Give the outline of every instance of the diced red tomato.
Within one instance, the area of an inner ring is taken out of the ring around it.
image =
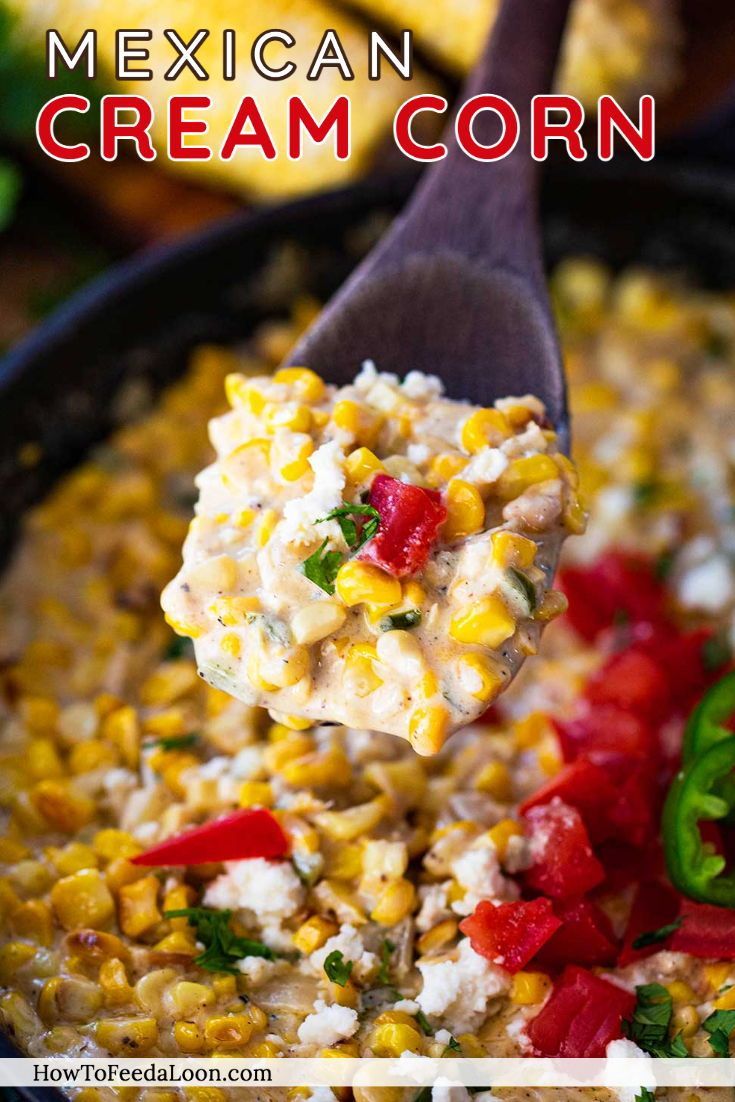
[[[536,1054],[540,1056],[579,1058],[604,1056],[608,1043],[623,1036],[622,1023],[632,1015],[635,1004],[634,995],[580,967],[569,966],[555,986],[549,999],[540,1012],[529,1024],[527,1032]]]
[[[377,533],[364,547],[357,557],[373,562],[395,577],[401,577],[417,573],[422,569],[437,538],[438,532],[447,517],[447,511],[438,492],[406,483],[384,474],[378,474],[373,480],[370,491],[369,502],[380,514],[380,525]]]
[[[582,756],[603,767],[621,756],[649,761],[657,752],[656,740],[651,726],[639,717],[613,705],[598,705],[592,708],[588,702],[583,702],[578,714],[573,719],[556,721],[555,725],[565,761],[570,762]]]
[[[694,902],[683,898],[679,915],[682,921],[668,943],[668,947],[673,951],[687,953],[698,958],[716,960],[735,960],[735,911],[727,908]]]
[[[460,923],[460,930],[468,936],[475,952],[508,971],[514,973],[522,969],[561,926],[561,920],[555,916],[549,900],[540,898],[529,902],[523,901],[506,902],[496,906],[487,901],[481,901],[472,914]]]
[[[667,940],[665,944],[658,943],[639,949],[633,948],[633,942],[642,935],[659,930],[673,921],[679,909],[679,898],[673,888],[664,882],[656,880],[648,880],[639,885],[633,902],[618,961],[619,965],[623,967],[671,945],[671,941]]]
[[[525,873],[525,884],[534,890],[556,899],[583,895],[604,880],[604,869],[593,853],[588,834],[579,812],[555,797],[550,803],[528,809],[526,817],[534,863]]]
[[[572,963],[589,967],[613,964],[617,956],[617,946],[610,921],[606,915],[596,904],[586,899],[559,901],[554,908],[557,918],[561,920],[561,926],[545,944],[536,958],[537,964],[551,968],[560,968]]]
[[[289,841],[276,818],[267,809],[243,809],[166,840],[131,859],[134,864],[144,866],[169,866],[190,865],[255,858],[275,859],[285,857],[289,851]]]
[[[608,836],[608,823],[601,813],[615,801],[615,792],[611,782],[604,770],[585,758],[581,758],[564,768],[522,803],[520,807],[521,814],[525,814],[533,808],[548,804],[556,798],[579,812],[593,841],[599,841]]]
[[[588,641],[593,641],[604,630],[608,628],[622,615],[634,623],[642,620],[656,622],[665,617],[664,609],[665,589],[655,577],[651,563],[646,557],[611,551],[599,558],[592,566],[568,568],[560,572],[559,582],[569,601],[566,617],[578,633]]]
[[[665,713],[669,700],[667,678],[658,663],[645,651],[631,647],[611,657],[589,681],[585,690],[585,697],[594,706],[610,705],[652,720],[660,719]]]

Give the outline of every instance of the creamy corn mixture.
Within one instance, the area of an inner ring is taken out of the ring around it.
[[[412,371],[403,382],[367,364],[352,385],[336,390],[306,368],[282,368],[272,376],[227,375],[229,412],[212,420],[209,433],[218,458],[198,476],[199,501],[184,547],[184,566],[162,597],[168,621],[179,634],[192,637],[200,671],[207,681],[248,703],[269,707],[277,717],[290,715],[392,733],[406,738],[420,755],[437,752],[451,731],[476,719],[509,682],[526,655],[536,653],[541,627],[564,607],[560,594],[548,593],[563,534],[584,528],[574,468],[558,448],[541,403],[532,397],[504,399],[488,410],[446,399],[439,379]]]
[[[122,429],[32,511],[1,592],[2,778],[0,1014],[20,1049],[36,1055],[277,1055],[443,1053],[507,1055],[528,1051],[528,1032],[551,995],[553,971],[533,963],[512,973],[476,951],[457,926],[482,903],[515,901],[540,845],[518,803],[560,773],[562,751],[551,719],[567,715],[606,657],[604,648],[586,643],[562,618],[550,629],[544,649],[483,721],[457,734],[437,756],[423,759],[396,737],[272,717],[200,680],[189,644],[173,636],[159,611],[159,593],[175,571],[192,504],[192,479],[211,455],[204,426],[220,410],[223,381],[234,372],[261,377],[296,333],[280,324],[263,329],[244,357],[206,348],[150,415]],[[680,614],[730,631],[735,597],[731,557],[732,410],[735,406],[735,304],[729,296],[695,292],[658,276],[632,272],[614,279],[595,263],[565,263],[553,280],[567,355],[580,468],[591,506],[591,525],[574,552],[579,561],[620,545],[667,557],[667,597]],[[714,1010],[735,1007],[735,964],[663,949],[624,968],[596,968],[626,991],[647,980],[664,983],[671,1006],[670,1030],[692,1055],[713,1055],[704,1023]],[[290,837],[290,857],[171,869],[142,868],[131,859],[157,841],[236,809],[269,808]],[[207,906],[251,947],[200,965],[203,930],[173,910]],[[617,939],[627,924],[632,890],[609,883],[595,897]],[[225,1091],[187,1091],[194,1102],[224,1102]],[[143,1090],[144,1102],[176,1102],[176,1091]],[[87,1088],[77,1096],[85,1102],[103,1102],[115,1092]],[[505,1098],[544,1098],[544,1091],[505,1091]],[[617,1040],[623,1052],[639,1052],[633,1041]]]

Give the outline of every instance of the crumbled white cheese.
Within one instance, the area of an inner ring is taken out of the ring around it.
[[[462,480],[473,484],[488,486],[496,482],[499,477],[509,465],[509,460],[501,449],[487,446],[475,455],[461,473]]]
[[[336,1102],[336,1097],[334,1093],[329,1087],[323,1086],[311,1087],[309,1096],[310,1102]]]
[[[308,1016],[298,1029],[298,1037],[303,1044],[316,1045],[320,1047],[330,1047],[339,1041],[350,1037],[357,1031],[359,1023],[356,1010],[336,1004],[328,1006],[321,1000],[316,1000],[314,1005],[315,1013]]]
[[[480,900],[505,900],[517,897],[518,887],[502,875],[495,847],[490,844],[480,844],[468,849],[452,862],[451,867],[452,875],[465,890],[464,896],[452,904],[452,909],[456,914],[467,915],[472,913]]]
[[[735,583],[732,570],[726,557],[721,554],[715,554],[687,570],[680,579],[677,588],[679,600],[684,607],[711,613],[717,613],[727,608],[735,597]]]
[[[357,979],[362,979],[374,969],[377,963],[377,957],[373,953],[366,951],[360,934],[356,928],[349,924],[344,924],[339,933],[328,939],[325,944],[310,955],[309,960],[311,965],[318,974],[323,974],[325,960],[332,952],[337,951],[341,952],[345,962],[351,961],[354,965],[353,973]]]
[[[279,526],[279,536],[282,543],[294,542],[299,545],[313,540],[315,522],[342,504],[346,477],[344,467],[345,456],[338,440],[331,440],[321,445],[308,459],[314,473],[314,485],[307,494],[289,501],[284,505],[283,518]],[[318,531],[324,538],[331,533],[330,524],[321,524]],[[335,530],[339,535],[339,527],[334,523]]]
[[[449,916],[448,893],[449,883],[445,882],[426,886],[419,886],[419,895],[422,901],[422,905],[416,918],[416,927],[421,933],[430,929],[438,923]]]
[[[434,399],[441,397],[445,391],[441,379],[433,375],[428,375],[418,371],[411,371],[406,375],[402,384],[402,388],[406,395],[413,400]]]
[[[626,1078],[631,1079],[628,1085],[613,1087],[621,1102],[634,1102],[640,1095],[642,1086],[652,1090],[656,1088],[656,1080],[651,1067],[651,1057],[637,1046],[634,1042],[626,1039],[618,1039],[610,1042],[607,1046],[605,1054],[608,1059],[615,1059],[636,1060],[635,1065],[631,1065],[629,1072],[626,1068]],[[603,1075],[603,1084],[608,1078],[607,1070]]]
[[[298,910],[304,900],[304,889],[290,863],[268,861],[261,858],[225,862],[226,872],[210,883],[205,893],[204,905],[219,909],[250,910],[259,918],[266,920],[280,919],[290,917]]]
[[[441,1029],[436,1031],[434,1038],[437,1043],[447,1045],[453,1040],[452,1035],[447,1029]]]
[[[410,461],[416,465],[420,466],[428,461],[431,456],[431,451],[427,445],[423,444],[416,444],[412,443],[407,446],[407,456]]]
[[[509,975],[491,964],[472,949],[469,939],[465,939],[459,944],[456,960],[449,960],[418,962],[418,968],[422,975],[423,987],[416,999],[425,1014],[444,1016],[453,1033],[473,1032],[486,1013],[488,1000],[506,990],[509,985]]]
[[[200,778],[218,779],[225,776],[231,771],[232,765],[232,758],[223,755],[214,757],[200,766],[197,771]]]
[[[409,999],[400,999],[394,1003],[392,1009],[412,1015],[418,1014],[420,1007],[416,1001]]]
[[[278,966],[275,961],[270,961],[262,957],[248,956],[239,960],[236,965],[237,969],[246,977],[249,987],[256,987],[261,985],[268,979]]]
[[[460,1084],[455,1083],[444,1077],[439,1077],[432,1087],[432,1102],[469,1102],[470,1097],[469,1090]]]
[[[522,835],[513,835],[507,841],[503,860],[505,869],[512,875],[525,870],[531,866],[532,862],[529,839]]]
[[[233,776],[240,780],[246,780],[257,779],[263,771],[263,749],[258,745],[243,747],[231,760],[231,771]]]

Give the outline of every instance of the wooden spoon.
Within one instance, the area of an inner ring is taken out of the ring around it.
[[[289,363],[308,366],[339,385],[351,382],[363,361],[371,358],[379,369],[403,374],[415,369],[441,376],[450,396],[486,406],[502,396],[533,393],[543,400],[564,447],[569,443],[565,380],[544,277],[538,207],[538,165],[530,156],[530,117],[532,96],[549,91],[570,0],[504,0],[489,45],[459,100],[487,91],[503,96],[515,106],[521,122],[520,142],[503,161],[476,162],[460,150],[452,129],[444,137],[449,155],[426,171],[407,208],[328,305],[289,355]],[[492,144],[501,132],[496,113],[484,110],[477,116],[473,132],[479,143]]]

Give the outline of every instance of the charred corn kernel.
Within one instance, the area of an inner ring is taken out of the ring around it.
[[[235,975],[223,974],[215,974],[212,979],[212,988],[218,998],[233,997],[237,994],[237,983]]]
[[[240,637],[234,632],[227,632],[221,637],[220,644],[221,650],[230,657],[237,659],[240,657],[242,646]]]
[[[359,643],[351,646],[344,659],[343,681],[348,690],[361,698],[365,697],[382,685],[383,681],[376,671],[375,665],[378,661],[377,651],[374,645],[365,643]]]
[[[562,592],[556,590],[552,590],[545,594],[533,617],[541,622],[549,622],[565,612],[568,606],[568,600]]]
[[[703,968],[703,972],[706,979],[711,988],[716,992],[722,988],[728,980],[733,967],[730,962],[717,964],[705,964]],[[735,986],[731,989],[735,992]]]
[[[404,1051],[418,1052],[422,1046],[422,1036],[418,1026],[401,1023],[385,1023],[375,1027],[369,1037],[369,1046],[376,1057],[399,1058]]]
[[[548,976],[541,972],[534,972],[518,971],[513,977],[510,992],[510,999],[514,1004],[523,1006],[536,1005],[543,1002],[551,988],[551,982]]]
[[[510,840],[514,837],[522,837],[524,833],[522,826],[511,818],[506,818],[501,820],[487,831],[487,836],[492,843],[496,850],[501,863],[505,858]]]
[[[92,1019],[102,1006],[102,997],[97,985],[82,977],[55,976],[47,980],[42,987],[38,1001],[38,1013],[45,1022],[63,1021],[86,1022]]]
[[[214,991],[209,987],[200,983],[183,980],[178,982],[166,993],[165,1002],[170,1009],[172,1013],[180,1017],[189,1018],[194,1016],[200,1011],[212,1006],[216,1001]]]
[[[246,781],[241,784],[238,794],[238,803],[240,807],[272,807],[275,797],[272,787],[269,782],[250,781]]]
[[[305,733],[296,732],[283,727],[284,734],[265,748],[263,755],[263,765],[270,774],[280,774],[287,763],[304,756],[315,750],[315,743],[313,737]]]
[[[513,460],[499,477],[495,489],[497,496],[504,501],[513,500],[523,493],[531,486],[545,481],[557,479],[560,473],[552,457],[541,454],[520,458]]]
[[[485,519],[485,506],[477,486],[454,477],[448,484],[445,496],[445,503],[447,510],[447,518],[442,529],[442,536],[445,541],[452,542],[463,539],[483,530]]]
[[[70,931],[83,925],[95,929],[106,926],[114,917],[114,900],[104,880],[97,869],[83,869],[56,882],[51,889],[51,903],[57,919],[62,927]]]
[[[22,942],[12,941],[0,946],[0,982],[4,985],[9,984],[14,978],[19,970],[33,959],[37,951],[36,947]]]
[[[133,989],[129,983],[125,966],[119,958],[112,958],[101,963],[99,973],[99,981],[105,1003],[109,1006],[121,1006],[129,1004],[134,996]]]
[[[333,785],[339,787],[349,784],[352,779],[352,769],[348,758],[341,749],[335,748],[322,752],[316,752],[287,763],[281,772],[282,780],[291,786],[305,788]]]
[[[210,1018],[206,1023],[204,1031],[206,1047],[224,1050],[235,1049],[247,1043],[254,1031],[253,1024],[244,1014]]]
[[[293,402],[284,403],[267,403],[263,412],[263,419],[268,432],[275,432],[279,429],[285,429],[299,433],[308,433],[312,424],[312,417],[310,409],[305,405]]]
[[[474,786],[477,790],[490,796],[495,800],[506,803],[511,801],[513,797],[513,786],[510,772],[506,764],[497,760],[488,763],[481,769],[474,782]]]
[[[174,1022],[173,1033],[174,1040],[180,1051],[189,1054],[195,1054],[201,1052],[204,1047],[204,1036],[200,1026],[193,1022],[183,1021]]]
[[[257,597],[228,596],[218,598],[209,605],[208,612],[224,626],[229,627],[241,626],[249,622],[253,614],[260,612],[260,603]]]
[[[177,929],[163,938],[155,944],[154,948],[157,952],[192,956],[197,955],[200,951],[197,946],[194,936],[193,931],[189,931]]]
[[[243,408],[257,416],[261,414],[265,406],[265,399],[261,392],[257,389],[247,377],[239,373],[231,373],[225,377],[225,392],[228,403],[234,408]]]
[[[4,1023],[8,1031],[18,1045],[25,1047],[42,1032],[42,1023],[26,999],[16,992],[10,992],[0,997],[0,1018]]]
[[[97,1043],[113,1055],[140,1055],[147,1052],[156,1045],[158,1038],[158,1025],[154,1017],[143,1017],[139,1018],[100,1019],[95,1025],[94,1033]]]
[[[415,751],[420,755],[427,756],[438,752],[446,740],[449,726],[449,714],[446,708],[440,705],[422,705],[413,709],[409,717],[409,739]]]
[[[90,846],[77,842],[72,842],[61,848],[51,847],[47,850],[47,856],[61,876],[66,876],[85,868],[96,868],[98,864],[97,856]]]
[[[716,998],[713,1002],[713,1006],[715,1010],[728,1010],[735,1009],[735,985]]]
[[[512,429],[505,415],[498,410],[491,408],[482,408],[474,411],[462,425],[460,437],[463,449],[473,455],[488,446],[496,446],[512,435]]]
[[[53,939],[53,923],[50,909],[47,903],[42,900],[35,899],[24,902],[12,913],[10,923],[11,932],[19,937],[29,939],[40,945],[49,946]]]
[[[379,897],[371,912],[371,919],[383,926],[391,926],[395,925],[411,913],[415,905],[416,897],[414,885],[408,880],[401,878],[388,884]]]
[[[461,643],[482,645],[491,648],[497,648],[514,634],[516,626],[514,619],[500,596],[496,594],[491,594],[460,610],[452,619],[450,626],[450,633],[453,639]]]
[[[293,941],[296,948],[305,955],[309,955],[324,945],[329,938],[335,935],[338,931],[337,925],[330,920],[319,915],[313,915],[300,926],[293,936]]]
[[[428,467],[427,478],[429,485],[435,488],[444,485],[457,476],[468,465],[466,457],[456,454],[443,453],[436,456],[431,459]]]
[[[511,566],[523,569],[527,569],[533,565],[537,550],[537,546],[534,541],[516,533],[502,530],[492,534],[492,561],[503,569]]]
[[[335,841],[351,841],[372,831],[383,819],[388,809],[388,802],[384,796],[380,796],[368,802],[339,811],[326,811],[318,813],[315,817],[315,822],[319,830],[329,838]]]
[[[65,947],[74,958],[91,965],[96,964],[107,958],[118,957],[122,959],[127,956],[127,950],[122,940],[113,934],[93,929],[83,929],[78,929],[66,936],[64,940]]]
[[[449,945],[457,935],[458,927],[457,921],[451,918],[442,921],[421,935],[417,941],[417,946],[421,955],[426,955],[440,951]]]
[[[326,875],[339,880],[350,880],[355,879],[361,875],[363,870],[363,850],[360,844],[346,844],[338,847],[328,856],[325,867]]]
[[[72,791],[66,783],[56,780],[51,779],[38,782],[32,790],[32,800],[36,809],[51,826],[65,833],[75,833],[92,820],[95,812],[94,802],[84,794]]]
[[[160,921],[162,916],[157,904],[157,900],[160,884],[156,876],[147,876],[131,884],[123,886],[118,893],[118,916],[121,930],[128,936],[134,938],[151,929]]]
[[[30,741],[26,750],[26,766],[30,775],[33,779],[40,780],[59,777],[63,775],[64,769],[55,744],[50,738],[35,738]]]
[[[92,849],[96,855],[108,861],[121,857],[132,857],[141,852],[142,848],[140,844],[132,835],[125,831],[112,828],[107,828],[96,833],[92,840]]]
[[[460,684],[470,695],[484,703],[488,703],[495,699],[501,691],[504,681],[495,663],[487,656],[477,653],[462,655],[458,661],[458,669]]]
[[[297,612],[292,621],[291,628],[294,639],[298,644],[309,645],[321,640],[338,630],[344,623],[346,616],[346,611],[338,602],[327,600],[317,600],[305,606]]]
[[[696,1003],[697,999],[696,994],[688,984],[682,981],[677,980],[665,985],[674,1003],[681,1004]]]
[[[113,892],[117,892],[124,885],[132,882],[138,879],[144,874],[144,870],[133,864],[128,858],[122,857],[114,859],[110,862],[105,871],[105,879],[108,886]]]
[[[276,371],[273,378],[276,383],[282,384],[292,387],[302,401],[312,403],[317,403],[325,396],[326,390],[324,382],[321,377],[310,369],[305,367],[285,367]]]
[[[375,474],[384,471],[384,466],[375,454],[366,447],[361,447],[350,453],[345,460],[345,471],[348,479],[356,485],[366,482]]]
[[[400,581],[374,565],[353,560],[344,564],[338,572],[335,585],[337,595],[343,603],[349,607],[365,602],[384,605],[397,605],[402,597]]]
[[[672,1018],[671,1026],[674,1031],[674,1036],[679,1034],[685,1039],[693,1037],[699,1031],[700,1021],[700,1016],[695,1006],[691,1005],[687,1005],[675,1009]]]

